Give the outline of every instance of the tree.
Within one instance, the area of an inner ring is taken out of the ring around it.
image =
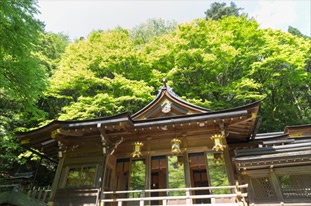
[[[296,36],[299,37],[311,39],[311,37],[308,36],[301,33],[298,29],[291,26],[289,26],[288,29],[288,33],[292,33],[291,34]]]
[[[130,40],[126,31],[115,30],[104,32],[94,32],[89,36],[87,40],[81,40],[69,46],[64,54],[59,68],[54,74],[50,80],[51,85],[50,94],[56,98],[66,100],[58,107],[62,108],[62,113],[59,114],[59,119],[83,119],[111,115],[125,111],[133,112],[137,111],[150,101],[152,100],[151,92],[154,89],[146,84],[150,76],[150,66],[145,60],[144,54],[137,50]]]
[[[35,127],[44,117],[44,113],[38,104],[38,101],[43,99],[43,94],[47,88],[47,79],[48,75],[46,71],[56,68],[57,63],[51,60],[56,58],[60,59],[60,54],[65,47],[60,47],[60,40],[52,34],[44,34],[44,24],[38,20],[33,16],[39,13],[37,9],[36,1],[32,0],[12,1],[14,0],[4,0],[0,2],[0,123],[0,182],[3,176],[6,178],[17,172],[28,171],[34,171],[38,166],[40,158],[22,148],[13,133],[18,130],[23,130],[25,126],[28,128]],[[47,41],[45,43],[43,37],[49,36],[55,40],[53,47],[49,47]],[[46,168],[50,168],[44,160],[40,163],[46,165],[37,171],[44,171],[44,176],[48,176]],[[48,180],[42,178],[38,184],[47,184]],[[52,65],[50,68],[44,65]]]
[[[6,171],[8,176],[12,172],[16,172],[16,164],[20,161],[17,157],[19,153],[23,151],[19,145],[14,135],[14,129],[25,123],[23,120],[25,114],[30,112],[38,116],[39,111],[35,106],[36,102],[45,89],[46,84],[45,80],[46,78],[45,71],[39,65],[39,63],[33,54],[38,43],[38,38],[43,26],[42,22],[35,19],[34,15],[38,13],[35,1],[21,1],[5,0],[0,2],[0,101],[0,153],[0,167],[1,171]]]
[[[83,119],[115,114],[124,111],[136,112],[148,103],[156,93],[156,89],[162,85],[161,81],[162,77],[166,77],[169,85],[173,86],[176,93],[192,103],[214,110],[224,109],[241,106],[264,98],[261,110],[262,116],[270,117],[263,121],[261,131],[280,131],[287,125],[302,124],[310,121],[311,92],[310,88],[311,76],[309,63],[311,58],[310,45],[310,40],[305,41],[288,33],[266,29],[259,29],[259,25],[256,21],[242,17],[222,17],[217,21],[211,20],[196,20],[180,25],[173,33],[153,37],[152,41],[139,47],[130,39],[130,34],[125,30],[116,30],[104,32],[95,32],[90,35],[87,40],[81,40],[69,46],[62,58],[60,66],[50,80],[51,85],[50,92],[56,98],[65,102],[60,107],[59,119]]]
[[[256,21],[231,16],[217,21],[209,20],[197,20],[179,26],[179,30],[171,36],[171,41],[162,42],[173,50],[174,67],[167,73],[167,79],[172,80],[167,84],[173,84],[176,94],[182,94],[189,98],[188,100],[198,104],[198,100],[202,100],[201,105],[211,109],[223,109],[230,108],[256,101],[264,98],[261,110],[262,115],[268,118],[263,121],[261,131],[280,131],[287,125],[293,125],[306,123],[310,121],[310,82],[310,72],[308,72],[308,63],[310,59],[310,40],[306,41],[284,32],[267,29],[260,29]]]
[[[206,20],[210,19],[215,20],[221,19],[223,15],[228,17],[231,16],[240,17],[244,14],[240,12],[244,9],[242,8],[238,8],[234,2],[230,2],[230,6],[226,7],[226,3],[225,2],[221,3],[217,2],[215,2],[211,4],[211,8],[209,9],[205,12],[206,16]]]
[[[159,36],[173,32],[177,27],[177,23],[174,21],[166,21],[162,19],[148,19],[146,23],[142,23],[136,26],[132,29],[130,31],[130,39],[137,45],[145,44],[150,41],[151,38],[154,37]]]
[[[69,44],[70,43],[69,36],[65,35],[61,33],[55,34],[57,33],[48,33],[42,32],[39,37],[39,41],[35,54],[36,58],[39,60],[41,67],[42,65],[50,77],[52,74],[56,69],[59,65],[62,56],[65,51],[65,49]]]
[[[35,0],[23,1],[5,0],[0,2],[0,52],[0,88],[4,89],[8,94],[19,100],[22,100],[27,107],[32,111],[36,111],[34,105],[46,87],[46,77],[44,69],[41,68],[36,58],[34,57],[33,52],[38,44],[39,35],[43,28],[43,23],[33,17],[38,13]]]

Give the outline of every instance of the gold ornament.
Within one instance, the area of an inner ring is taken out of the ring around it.
[[[139,158],[142,156],[141,149],[142,145],[143,147],[143,143],[138,141],[134,143],[134,152],[132,153],[132,157],[135,158],[135,157]]]
[[[214,135],[210,137],[213,141],[214,139],[214,147],[212,149],[217,151],[222,150],[220,151],[224,151],[224,148],[226,148],[225,141],[225,136],[221,134],[214,134]]]
[[[180,146],[181,140],[180,140],[176,138],[175,137],[172,141],[171,139],[172,149],[172,154],[175,155],[179,155],[181,153]]]
[[[212,160],[216,163],[217,162],[219,162],[219,163],[223,161],[222,157],[220,153],[215,153],[214,155],[214,159]]]

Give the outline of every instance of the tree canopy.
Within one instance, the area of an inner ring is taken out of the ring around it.
[[[38,13],[35,0],[23,1],[6,0],[0,2],[0,49],[0,88],[5,90],[10,95],[16,99],[23,100],[25,104],[29,107],[33,106],[36,102],[45,89],[46,87],[46,75],[44,70],[39,65],[38,60],[34,57],[33,52],[38,45],[38,38],[43,29],[43,23],[36,19],[35,19],[34,15]],[[35,109],[34,106],[30,109]]]
[[[145,44],[152,38],[158,36],[159,36],[173,32],[177,27],[177,22],[173,21],[166,21],[162,19],[148,19],[146,23],[142,23],[136,26],[132,29],[130,30],[129,35],[130,33],[130,38],[134,43],[138,45]]]
[[[301,33],[298,29],[291,26],[289,26],[288,29],[288,33],[292,33],[290,34],[294,35],[298,37],[301,37],[311,39],[311,37],[308,36]]]
[[[90,118],[114,114],[127,110],[133,114],[148,103],[161,85],[160,78],[165,77],[169,80],[168,84],[174,87],[175,92],[190,102],[212,109],[225,109],[243,105],[252,102],[263,99],[261,112],[265,119],[262,125],[262,131],[277,131],[282,130],[284,126],[304,123],[309,121],[310,113],[310,83],[310,77],[309,68],[307,63],[310,58],[310,41],[305,41],[288,33],[270,29],[260,29],[256,21],[241,17],[224,17],[217,21],[211,19],[205,20],[198,19],[188,23],[180,24],[174,32],[156,37],[137,49],[131,38],[130,33],[120,29],[106,32],[94,32],[85,40],[81,40],[69,46],[63,57],[59,68],[50,79],[51,88],[49,94],[57,98],[67,99],[59,115],[59,119],[77,119]]]
[[[210,8],[205,12],[207,21],[210,17],[210,19],[215,20],[221,19],[223,16],[227,16],[227,17],[231,16],[240,17],[244,14],[245,16],[245,14],[241,12],[244,9],[242,8],[238,8],[234,2],[230,2],[230,6],[226,6],[226,4],[225,2],[219,3],[220,2],[215,2],[211,4],[211,8]]]
[[[37,56],[38,50],[41,45],[40,38],[44,31],[44,24],[34,17],[39,12],[37,8],[36,1],[31,0],[25,1],[4,0],[0,2],[0,172],[0,183],[2,178],[14,173],[20,170],[22,166],[29,169],[37,167],[38,156],[30,153],[21,148],[15,137],[14,132],[22,127],[32,127],[37,125],[40,120],[44,117],[44,113],[37,104],[40,99],[42,99],[47,88],[47,70],[43,66]],[[48,172],[44,176],[49,177]],[[42,177],[42,181],[47,180]]]

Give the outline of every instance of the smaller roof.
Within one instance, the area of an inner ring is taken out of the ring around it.
[[[307,140],[297,140],[291,139],[291,141],[284,142],[282,139],[284,145],[268,146],[256,148],[248,149],[236,150],[234,151],[235,155],[233,159],[238,170],[245,168],[248,169],[255,169],[268,168],[272,165],[274,167],[295,166],[309,164],[311,163],[310,154],[311,156],[311,139]]]
[[[288,133],[290,137],[300,138],[299,137],[311,136],[311,125],[309,124],[305,124],[307,125],[303,125],[289,126],[285,127],[284,133]]]
[[[191,114],[211,112],[212,110],[207,109],[193,104],[186,101],[178,97],[178,96],[173,90],[173,88],[165,84],[165,85],[161,87],[158,91],[158,93],[154,99],[154,100],[149,103],[149,104],[139,111],[133,115],[132,114],[132,119],[136,120],[139,119],[148,119],[166,116],[171,116]]]
[[[28,179],[33,178],[34,175],[33,172],[26,172],[24,173],[15,173],[11,179]]]
[[[260,133],[256,135],[255,140],[259,140],[266,141],[272,139],[276,139],[285,138],[283,137],[287,138],[288,136],[288,134],[284,134],[284,132],[273,132],[271,133]]]

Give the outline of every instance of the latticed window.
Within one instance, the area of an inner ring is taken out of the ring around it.
[[[93,185],[94,183],[96,171],[96,166],[87,166],[89,167],[85,167],[69,168],[66,185],[68,187],[76,187],[84,185]]]
[[[260,177],[258,178],[251,178],[251,180],[256,199],[265,200],[275,199],[275,196],[274,191],[270,182],[269,178],[265,177]]]
[[[302,174],[300,175],[286,175],[278,176],[283,196],[283,198],[287,199],[304,198],[311,198],[311,174]]]

